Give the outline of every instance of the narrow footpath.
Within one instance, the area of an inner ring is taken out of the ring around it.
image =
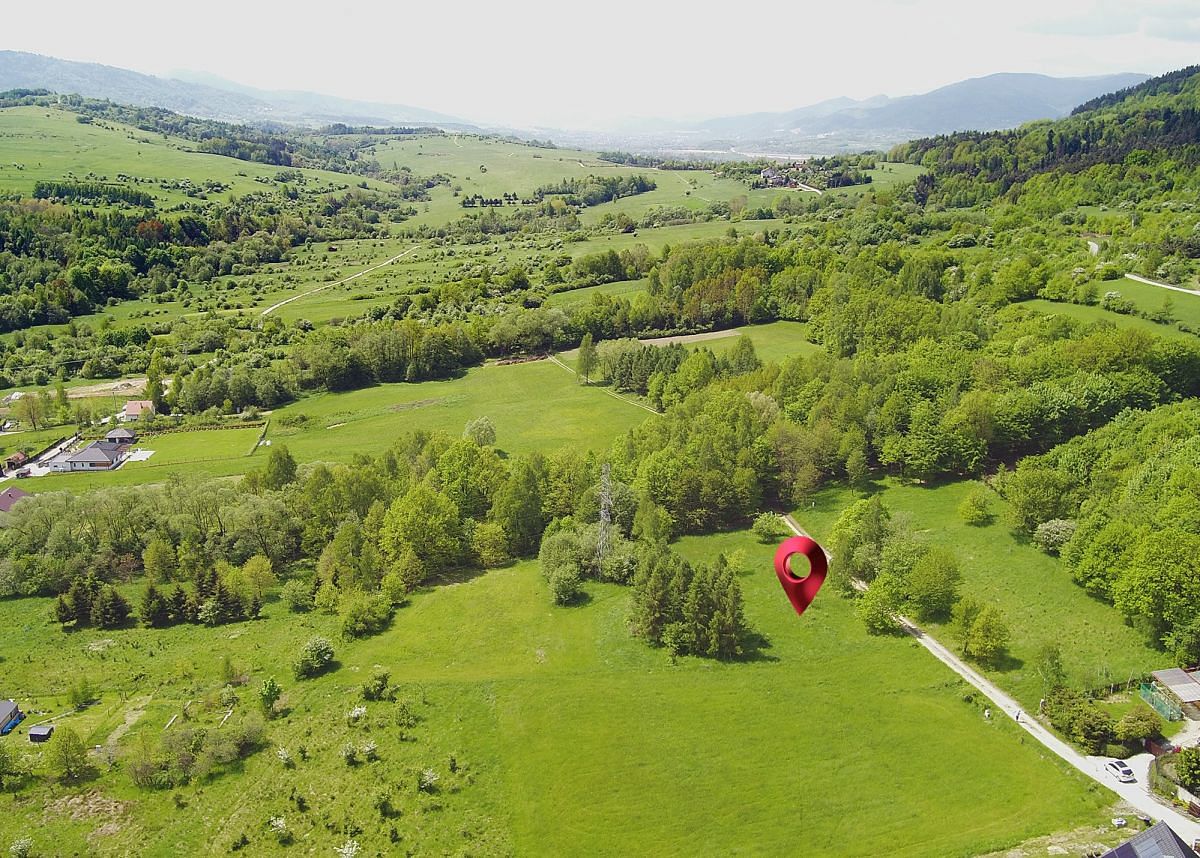
[[[416,250],[419,245],[415,245],[407,250],[382,262],[340,280],[329,283],[283,300],[263,310],[260,315],[264,317],[284,306],[298,300],[337,286],[343,285],[379,269],[392,264]]]
[[[906,617],[897,614],[896,618],[904,630],[932,654],[987,697],[1001,713],[1013,719],[1031,736],[1082,773],[1113,792],[1141,813],[1155,820],[1164,820],[1189,844],[1200,838],[1200,822],[1158,802],[1149,792],[1147,775],[1152,754],[1140,754],[1127,761],[1137,777],[1136,783],[1123,784],[1103,771],[1103,766],[1112,758],[1085,756],[1060,739],[1028,713],[1023,711],[1017,702]],[[1200,724],[1190,721],[1182,737],[1176,737],[1176,742],[1181,743],[1200,737]],[[785,515],[784,520],[795,534],[808,536],[791,515]]]

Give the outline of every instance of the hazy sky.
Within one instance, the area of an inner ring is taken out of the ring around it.
[[[60,0],[46,7],[38,3],[6,3],[0,47],[115,65],[162,76],[178,69],[199,70],[264,88],[306,89],[350,97],[415,105],[479,121],[587,127],[629,116],[697,117],[793,108],[834,96],[906,95],[962,79],[1006,70],[1077,76],[1130,70],[1157,74],[1200,60],[1200,0],[867,0],[815,3],[804,0],[736,0],[732,2],[522,0],[281,3],[216,0],[176,5],[162,0]]]

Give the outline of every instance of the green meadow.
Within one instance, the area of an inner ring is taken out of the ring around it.
[[[906,484],[888,479],[876,486],[893,519],[918,538],[954,551],[964,577],[961,593],[981,602],[995,604],[1003,613],[1012,633],[1009,662],[1003,669],[983,671],[1033,712],[1046,691],[1033,666],[1040,648],[1049,642],[1060,645],[1069,685],[1099,690],[1113,685],[1122,687],[1154,670],[1171,666],[1169,655],[1148,647],[1144,638],[1126,623],[1114,607],[1091,597],[1074,583],[1058,559],[1043,553],[1010,525],[1006,502],[991,494],[993,522],[981,527],[966,525],[956,511],[964,496],[980,484],[969,480],[930,488]],[[811,507],[795,511],[796,520],[817,537],[827,537],[840,512],[858,496],[845,488],[818,492]],[[944,624],[931,623],[928,628],[938,639],[953,647],[955,638]]]
[[[325,855],[352,835],[368,853],[671,855],[726,854],[966,855],[1004,848],[1053,831],[1103,823],[1111,797],[1002,721],[987,722],[963,685],[909,639],[867,636],[844,600],[830,592],[799,619],[783,597],[769,565],[773,548],[737,532],[681,540],[677,550],[696,561],[724,551],[740,565],[748,619],[765,641],[752,658],[732,663],[670,658],[630,637],[624,625],[629,593],[618,586],[590,584],[585,605],[554,608],[534,562],[527,562],[418,592],[382,635],[352,643],[338,639],[334,617],[287,614],[280,603],[269,603],[262,620],[218,628],[61,632],[49,619],[49,599],[14,602],[0,634],[7,688],[39,712],[61,713],[69,682],[86,676],[100,702],[63,720],[96,746],[103,802],[69,804],[56,786],[36,785],[20,795],[0,794],[0,841],[29,833],[38,847],[64,854],[224,854],[243,837],[249,854],[283,854],[267,827],[270,816],[283,817],[302,851]],[[169,729],[217,725],[226,710],[215,702],[225,656],[249,683],[237,689],[236,715],[253,705],[253,689],[315,633],[334,639],[338,669],[306,682],[282,674],[284,714],[268,724],[264,748],[228,772],[170,792],[137,789],[124,772],[103,762],[107,745],[155,741]],[[421,720],[404,742],[391,722],[391,703],[366,703],[366,715],[351,725],[346,713],[361,701],[357,688],[376,664],[386,668]],[[346,742],[377,744],[379,761],[347,766],[338,753]],[[37,660],[13,655],[53,651],[60,669],[48,675]],[[366,798],[390,790],[393,817],[383,818]],[[440,775],[434,792],[417,791],[415,775],[426,768]],[[16,807],[31,801],[43,807],[38,828]],[[280,764],[279,747],[288,749],[295,767]]]
[[[77,180],[93,174],[100,181],[117,183],[119,174],[151,181],[123,184],[148,193],[165,204],[185,203],[192,199],[176,187],[160,187],[160,182],[171,184],[187,179],[197,186],[215,180],[229,186],[228,190],[206,194],[206,199],[221,200],[269,189],[277,193],[282,186],[273,179],[283,168],[194,151],[194,144],[185,140],[107,121],[79,123],[75,114],[62,110],[33,107],[14,107],[0,110],[0,191],[30,194],[37,180],[60,180],[72,174]],[[322,170],[303,170],[306,191],[314,193],[345,189],[361,179]],[[370,179],[368,183],[380,189],[388,186]]]

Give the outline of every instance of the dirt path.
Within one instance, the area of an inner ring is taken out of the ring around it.
[[[666,345],[676,343],[691,343],[742,335],[739,329],[729,329],[727,330],[717,331],[688,335],[682,335],[645,339],[640,340],[641,344],[652,345]]]
[[[804,183],[797,182],[798,189],[805,191],[812,192],[818,195],[822,195],[825,193],[819,189]]]
[[[598,387],[593,388],[612,397],[629,404],[633,405],[658,416],[659,412],[644,404],[622,396],[606,388]],[[555,355],[551,354],[548,360],[574,375],[578,377],[578,373],[572,368],[562,361]]]
[[[345,284],[365,275],[394,263],[417,249],[420,245],[415,245],[407,250],[385,261],[337,281],[313,289],[278,302],[262,311],[260,315],[265,316],[282,307],[293,302],[331,288]]]
[[[1157,281],[1134,274],[1126,273],[1125,278],[1144,284],[1187,294],[1200,296],[1200,290],[1195,290],[1186,288]]]
[[[1003,715],[1012,718],[1031,736],[1082,773],[1116,794],[1139,812],[1151,818],[1164,820],[1188,843],[1200,838],[1200,823],[1161,804],[1149,793],[1147,775],[1151,754],[1141,754],[1127,761],[1139,779],[1133,784],[1121,784],[1103,771],[1103,767],[1111,758],[1086,756],[1078,752],[1025,712],[1015,700],[908,619],[898,614],[896,618],[905,631],[932,654],[987,697]],[[784,515],[785,521],[797,535],[807,535],[791,515]],[[1200,725],[1189,725],[1189,731],[1196,730]]]

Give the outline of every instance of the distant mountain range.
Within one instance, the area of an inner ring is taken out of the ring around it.
[[[785,112],[768,112],[715,118],[699,122],[670,124],[658,119],[627,125],[619,131],[600,135],[568,135],[577,143],[613,148],[699,154],[819,154],[887,147],[909,139],[966,130],[988,131],[1015,127],[1031,120],[1061,118],[1082,102],[1104,94],[1143,82],[1149,75],[1130,73],[1089,77],[1059,78],[1036,74],[1001,73],[957,82],[920,95],[891,98],[882,95],[863,100],[836,98]]]
[[[176,78],[163,78],[105,65],[64,60],[25,52],[0,51],[0,90],[19,88],[41,88],[139,106],[155,106],[190,115],[233,122],[272,122],[317,126],[338,122],[354,125],[383,125],[422,124],[458,128],[473,127],[461,119],[421,108],[395,104],[376,104],[299,91],[273,92],[239,85],[211,75],[185,73]]]
[[[882,95],[863,100],[836,98],[793,110],[719,117],[699,122],[679,123],[659,119],[631,122],[605,133],[543,128],[503,129],[591,148],[718,157],[770,154],[797,156],[887,147],[914,138],[963,130],[987,131],[1014,127],[1030,120],[1060,118],[1085,101],[1145,81],[1148,75],[1131,73],[1088,77],[1059,78],[1036,74],[1001,73],[957,82],[920,95],[892,98]],[[339,122],[354,125],[434,125],[453,130],[481,130],[460,118],[407,105],[366,102],[302,91],[269,91],[246,86],[206,73],[181,72],[168,79],[99,64],[70,61],[24,52],[0,51],[0,89],[42,88],[141,106],[155,106],[191,115],[236,122],[268,122],[316,126]]]

